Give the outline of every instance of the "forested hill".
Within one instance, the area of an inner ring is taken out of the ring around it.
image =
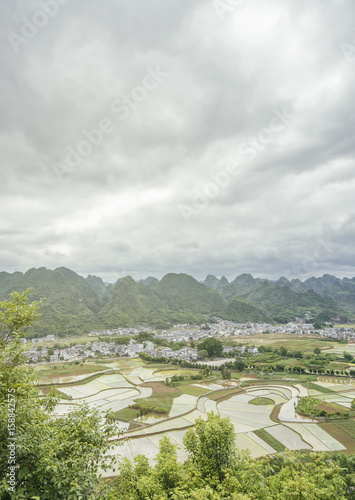
[[[289,322],[311,310],[314,321],[320,322],[338,320],[345,321],[355,316],[355,278],[343,280],[327,275],[322,278],[312,278],[303,282],[281,278],[276,282],[254,278],[246,273],[229,282],[224,276],[220,279],[210,274],[202,284],[189,275],[169,273],[160,280],[152,277],[137,282],[128,276],[107,287],[100,277],[89,275],[87,279],[64,267],[50,270],[43,267],[25,272],[0,273],[0,300],[6,300],[12,291],[21,292],[28,288],[32,288],[31,299],[46,298],[41,308],[42,316],[30,335],[46,335],[52,333],[60,335],[86,333],[94,329],[102,329],[123,326],[147,325],[165,328],[177,323],[202,323],[212,316],[217,316],[239,322]]]

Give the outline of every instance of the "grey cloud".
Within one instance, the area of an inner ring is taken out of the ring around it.
[[[43,266],[51,268],[65,265],[83,274],[99,274],[110,282],[127,273],[137,278],[169,272],[187,272],[201,278],[210,273],[232,277],[242,272],[273,278],[296,271],[303,277],[323,272],[354,275],[354,136],[354,116],[353,97],[355,61],[347,61],[341,49],[341,43],[355,44],[355,4],[349,0],[298,1],[264,0],[243,3],[221,21],[210,1],[104,0],[71,0],[15,54],[8,40],[8,32],[21,33],[24,15],[30,21],[41,6],[38,2],[21,0],[3,5],[0,32],[3,39],[1,52],[0,117],[1,174],[0,269],[11,271]],[[102,119],[111,119],[114,128],[78,165],[58,175],[52,162],[64,164],[69,148],[75,149],[84,138],[83,131],[97,129]],[[148,68],[158,68],[169,74],[139,102],[123,121],[113,112],[112,104],[142,84]],[[230,161],[239,162],[238,170],[207,202],[206,208],[195,210],[194,195],[206,191],[214,178]],[[275,110],[289,110],[296,118],[266,144],[261,141],[263,130],[269,127]],[[331,252],[316,252],[328,223],[333,244]],[[179,209],[182,205],[192,207],[196,213],[186,222]],[[240,147],[247,143],[254,153],[252,159],[241,152]],[[312,266],[303,263],[312,258]]]

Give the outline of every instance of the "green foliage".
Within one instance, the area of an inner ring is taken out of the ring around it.
[[[314,314],[312,321],[317,329],[337,316],[347,318],[348,310],[355,311],[355,280],[346,278],[342,280],[325,274],[322,278],[311,278],[302,283],[300,280],[289,280],[282,278],[275,283],[267,280],[254,279],[251,275],[244,274],[237,277],[233,282],[229,283],[225,280],[219,280],[213,276],[208,276],[205,281],[206,285],[218,290],[227,301],[244,300],[247,305],[253,304],[259,312],[264,312],[268,317],[282,323],[294,320],[296,316],[301,317],[309,310]],[[239,309],[242,316],[243,308]],[[236,307],[240,307],[237,302]]]
[[[213,439],[213,431],[220,432],[223,422],[216,423],[216,417],[211,417],[206,424],[212,435],[208,434],[206,429],[197,436],[188,435],[188,446],[194,450],[193,456],[182,464],[177,461],[176,450],[167,437],[161,439],[155,467],[150,467],[146,457],[139,456],[132,462],[124,458],[121,464],[117,481],[117,496],[112,498],[123,500],[257,500],[287,499],[304,500],[344,500],[351,497],[354,480],[354,461],[338,456],[333,460],[324,454],[293,452],[275,455],[258,461],[251,459],[247,452],[235,449],[233,439],[229,448],[230,458],[222,469],[217,459],[220,447],[225,451],[224,442]],[[230,439],[230,432],[221,432],[220,439]],[[199,442],[200,438],[210,444],[210,450]]]
[[[348,416],[347,409],[342,406],[336,404],[331,402],[324,402],[312,397],[307,396],[300,399],[297,406],[297,412],[304,415],[311,416],[339,416],[341,415]]]
[[[260,398],[255,398],[249,401],[249,404],[256,405],[273,405],[275,404],[274,401],[268,398],[262,397],[258,397]]]
[[[118,429],[112,422],[108,413],[103,420],[99,410],[90,410],[87,405],[79,406],[64,417],[57,418],[52,412],[59,399],[53,391],[41,398],[36,383],[35,373],[32,368],[23,364],[23,352],[19,337],[24,335],[27,328],[31,326],[38,316],[39,302],[27,303],[27,291],[22,294],[15,293],[11,294],[12,301],[0,303],[0,325],[5,335],[0,344],[0,498],[22,499],[37,496],[42,500],[63,499],[73,500],[85,496],[89,499],[97,498],[100,490],[98,471],[100,467],[106,469],[110,464],[111,460],[109,456],[103,457],[111,448],[107,438],[118,433]],[[15,466],[14,491],[9,490],[8,478],[10,453],[8,444],[15,442]],[[7,425],[14,412],[15,416],[16,430]],[[14,408],[8,404],[9,400],[14,401]]]
[[[138,343],[142,343],[147,341],[151,341],[155,340],[155,338],[153,334],[149,332],[140,332],[138,335],[134,336]]]
[[[221,357],[223,353],[223,347],[222,343],[218,340],[214,338],[207,338],[197,346],[198,351],[207,351],[208,355],[208,357]]]
[[[206,360],[204,359],[208,358],[208,351],[204,349],[200,349],[202,350],[199,350],[199,356],[202,360]]]
[[[196,419],[194,429],[189,429],[184,436],[183,441],[191,461],[204,477],[212,477],[217,476],[220,480],[224,478],[228,468],[234,468],[236,460],[234,441],[235,437],[235,432],[233,424],[229,420],[221,418],[219,414],[215,414],[212,412],[207,414],[207,422],[200,417]]]
[[[234,369],[238,371],[244,371],[246,365],[243,359],[236,359],[234,362]]]
[[[352,362],[353,361],[353,357],[350,353],[344,352],[343,351],[343,355],[344,361],[348,362]]]
[[[130,276],[121,279],[113,286],[106,287],[100,278],[89,276],[85,279],[63,266],[51,271],[43,267],[38,269],[31,269],[25,273],[0,273],[0,299],[7,299],[10,292],[14,290],[20,293],[32,286],[35,301],[46,295],[47,300],[43,305],[43,314],[34,327],[29,329],[29,336],[41,336],[51,333],[61,336],[79,335],[94,329],[99,330],[120,326],[148,325],[164,329],[178,323],[206,324],[206,321],[213,322],[213,315],[240,322],[278,321],[283,323],[304,315],[307,310],[311,310],[314,316],[312,320],[321,324],[335,317],[347,318],[347,309],[355,310],[355,287],[347,281],[338,282],[339,287],[332,284],[329,295],[316,293],[325,287],[314,281],[316,291],[308,289],[313,282],[304,287],[297,284],[298,289],[292,289],[294,284],[285,280],[275,283],[259,279],[255,280],[249,275],[243,275],[230,283],[224,279],[211,278],[204,284],[185,274],[167,274],[161,281],[151,278],[140,283],[135,282]]]
[[[233,321],[237,321],[243,323],[250,321],[255,322],[263,322],[268,319],[268,315],[266,311],[256,305],[235,296],[230,302],[225,309],[220,315],[224,319]]]
[[[312,397],[306,396],[308,397],[305,397],[301,398],[297,405],[297,412],[301,414],[310,416],[314,416],[319,413],[316,409],[316,407],[320,404],[320,400]]]

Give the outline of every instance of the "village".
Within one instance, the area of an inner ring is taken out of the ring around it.
[[[217,318],[213,318],[214,323],[210,323],[200,326],[186,324],[176,325],[173,329],[156,331],[149,327],[119,328],[108,330],[89,332],[88,336],[97,338],[100,340],[81,343],[62,348],[49,348],[40,345],[46,341],[54,341],[56,336],[36,337],[31,339],[21,338],[21,344],[32,343],[31,347],[24,353],[29,363],[81,360],[96,357],[109,356],[138,357],[142,352],[152,357],[162,357],[179,359],[187,361],[196,361],[200,359],[196,344],[208,338],[218,338],[223,341],[223,338],[249,338],[253,335],[265,333],[303,335],[316,335],[320,337],[355,342],[355,329],[348,327],[335,327],[329,326],[317,331],[311,323],[306,323],[302,320],[284,325],[274,325],[266,323],[237,323]],[[258,354],[258,350],[255,346],[245,347],[241,346],[237,347],[223,346],[223,353],[227,354],[235,349],[241,353],[248,352],[253,355]],[[140,342],[133,338],[144,332],[151,333],[152,340]],[[126,344],[119,344],[112,339],[119,337],[131,337]],[[184,345],[180,347],[173,345],[179,343]],[[111,338],[103,341],[103,336]]]

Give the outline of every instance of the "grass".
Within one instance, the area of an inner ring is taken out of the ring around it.
[[[215,391],[209,395],[209,399],[220,402],[227,400],[233,396],[239,393],[243,392],[243,390],[238,387],[233,387],[235,388],[222,389]]]
[[[42,394],[46,395],[53,391],[58,395],[60,399],[70,400],[74,399],[72,397],[66,394],[59,390],[55,387],[42,387],[41,390]]]
[[[154,371],[154,375],[159,376],[164,376],[171,377],[174,375],[182,375],[186,377],[188,377],[191,375],[195,375],[198,373],[196,370],[186,369],[182,369],[174,369],[162,370]],[[203,378],[202,374],[201,376],[201,380]]]
[[[252,432],[264,441],[270,446],[278,452],[282,452],[286,450],[286,448],[282,443],[272,436],[264,429],[259,429]]]
[[[330,341],[323,341],[319,340],[319,337],[312,336],[308,336],[305,338],[296,335],[268,334],[260,334],[256,335],[253,335],[249,342],[251,344],[258,346],[262,345],[267,346],[272,346],[274,349],[284,347],[288,350],[300,350],[304,353],[313,353],[314,348],[334,347],[337,343]]]
[[[340,420],[336,422],[329,422],[318,424],[320,428],[324,430],[343,445],[347,449],[343,451],[347,454],[355,454],[355,420]]]
[[[275,404],[274,401],[268,398],[259,397],[261,398],[256,398],[252,400],[251,400],[247,403],[254,405],[273,405]]]
[[[152,396],[162,395],[167,394],[171,395],[174,394],[176,395],[180,393],[179,389],[173,386],[168,386],[164,384],[164,382],[159,381],[157,382],[146,382],[142,384],[140,384],[140,387],[148,387],[152,389]]]
[[[148,368],[153,370],[154,371],[160,371],[158,370],[165,371],[170,371],[176,369],[176,368],[181,370],[180,365],[168,364],[170,365],[165,364],[153,363],[149,363],[145,365]]]
[[[68,376],[68,377],[93,373],[100,371],[107,370],[107,366],[90,364],[75,364],[75,362],[69,362],[67,363],[61,363],[48,365],[37,367],[36,374],[40,380],[48,380],[59,377]]]
[[[324,410],[325,411],[330,415],[337,413],[343,414],[347,413],[348,414],[349,413],[349,409],[345,407],[332,402],[323,402],[316,407],[317,410],[320,411]]]
[[[134,409],[129,407],[128,408],[124,408],[120,410],[113,413],[113,414],[116,419],[124,421],[129,422],[140,416],[140,412],[138,409]]]
[[[136,401],[131,407],[139,410],[141,409],[146,412],[157,413],[162,414],[166,414],[168,415],[171,409],[173,403],[174,397],[171,395],[167,394],[165,395],[161,395],[151,396],[147,398],[142,398]]]
[[[312,382],[307,381],[307,383],[303,383],[302,385],[306,388],[315,390],[321,393],[328,394],[332,393],[333,395],[334,393],[334,391],[320,385],[316,384]]]
[[[300,400],[297,406],[297,413],[302,415],[313,416],[326,416],[326,417],[346,414],[350,413],[348,409],[335,403],[329,402],[324,402],[312,397],[307,396],[300,399]]]
[[[335,423],[334,425],[335,425],[342,430],[352,437],[355,441],[355,420],[349,419],[345,420],[341,420]]]
[[[205,388],[199,387],[195,387],[192,385],[182,385],[178,387],[181,394],[185,394],[195,396],[199,396],[207,393],[211,391],[207,387]]]

